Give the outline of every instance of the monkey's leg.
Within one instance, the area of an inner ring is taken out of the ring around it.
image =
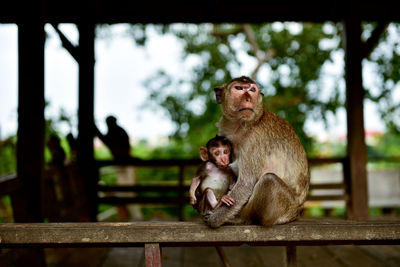
[[[206,196],[208,202],[212,208],[213,209],[217,206],[218,202],[213,191],[211,190],[213,189],[207,188],[205,192]]]
[[[298,215],[300,208],[296,200],[295,193],[290,187],[285,184],[285,182],[276,175],[272,173],[267,173],[258,180],[254,188],[253,193],[248,202],[243,208],[240,215],[243,220],[250,221],[264,225],[281,224],[294,220]]]

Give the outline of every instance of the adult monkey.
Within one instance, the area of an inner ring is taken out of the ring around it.
[[[224,205],[209,213],[203,218],[210,227],[215,228],[225,223],[254,223],[263,225],[282,224],[296,219],[302,210],[309,186],[309,171],[307,158],[304,149],[290,124],[278,116],[263,108],[263,95],[255,81],[247,77],[243,76],[234,79],[220,87],[215,88],[216,100],[221,105],[222,117],[217,124],[220,134],[229,138],[234,145],[234,153],[239,169],[237,182],[231,191],[229,195],[235,204],[229,207]]]

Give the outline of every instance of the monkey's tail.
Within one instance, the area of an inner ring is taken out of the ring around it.
[[[222,248],[223,247],[216,246],[216,249],[221,260],[224,266],[225,267],[231,267],[231,265],[230,265],[228,260]]]

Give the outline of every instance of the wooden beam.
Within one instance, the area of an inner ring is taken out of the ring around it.
[[[63,33],[58,27],[59,26],[55,24],[51,24],[58,35],[61,41],[62,45],[70,54],[75,60],[77,62],[79,62],[79,48],[73,45],[71,42]]]
[[[361,40],[361,22],[359,14],[354,4],[350,3],[347,9],[347,16],[344,22],[344,39],[346,88],[347,129],[348,133],[347,139],[348,167],[348,176],[350,180],[349,188],[350,194],[350,199],[347,212],[350,218],[363,218],[368,217],[367,173],[366,171],[367,157],[367,151],[365,142],[363,110],[364,92],[362,84],[362,67],[361,63],[362,59],[361,50],[362,45]]]
[[[378,22],[377,26],[376,27],[369,38],[363,44],[362,49],[362,53],[361,57],[364,58],[368,57],[372,52],[378,44],[382,34],[385,32],[389,24],[389,22]]]
[[[313,0],[293,1],[250,1],[245,4],[240,1],[226,1],[222,0],[202,1],[187,1],[183,4],[182,0],[173,0],[167,1],[155,0],[147,2],[143,2],[139,5],[134,1],[116,0],[112,1],[102,0],[92,0],[89,13],[95,15],[95,23],[142,23],[207,22],[224,22],[251,23],[281,21],[303,21],[312,22],[339,21],[343,19],[346,1],[340,0],[318,1]],[[47,1],[47,23],[77,23],[89,14],[77,12],[82,8],[82,1],[75,0],[67,1]],[[398,11],[400,7],[400,1],[386,0],[378,1],[358,1],[358,8],[364,21],[375,21],[384,19],[389,20],[399,21]],[[0,13],[0,23],[14,23],[22,18],[25,14],[21,11],[23,4],[21,0],[4,1]]]
[[[94,223],[54,223],[12,224],[8,223],[0,224],[0,248],[11,247],[97,247],[119,246],[141,246],[152,243],[158,243],[161,247],[170,246],[176,247],[181,246],[235,246],[243,244],[256,245],[322,245],[345,244],[400,244],[400,220],[375,220],[355,221],[332,219],[301,219],[301,220],[282,225],[276,225],[267,227],[254,225],[224,226],[213,230],[201,222],[158,222]]]

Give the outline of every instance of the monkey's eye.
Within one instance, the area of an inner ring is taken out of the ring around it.
[[[220,154],[219,150],[218,152],[217,150],[214,154],[216,155],[214,156],[219,156]]]
[[[235,89],[239,90],[243,90],[243,87],[241,86],[235,86]]]
[[[227,150],[224,150],[224,154],[229,154],[229,150],[225,149]]]
[[[256,92],[256,88],[252,86],[248,89],[248,91],[255,92]]]

